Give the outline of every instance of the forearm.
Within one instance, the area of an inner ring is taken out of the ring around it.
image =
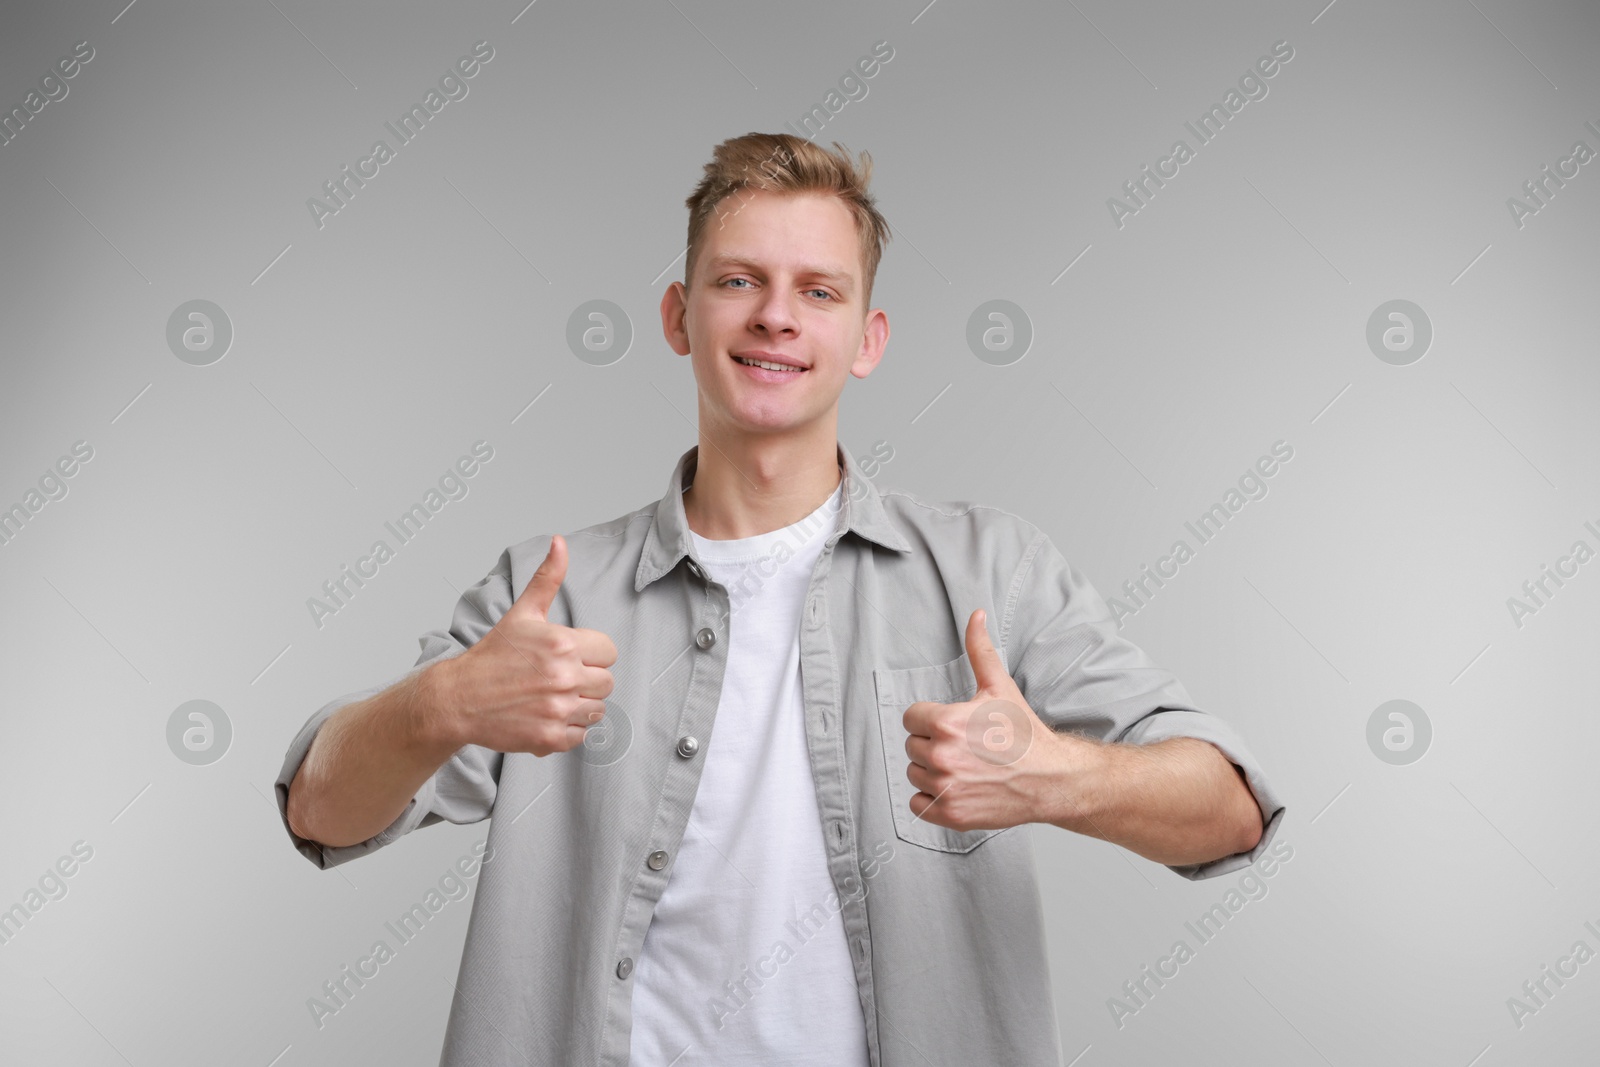
[[[365,700],[342,707],[324,722],[291,784],[287,804],[287,818],[295,834],[329,847],[341,847],[367,840],[393,823],[418,790],[459,749],[447,722],[444,695],[449,683],[444,672],[448,659],[411,674],[393,686]]]
[[[1253,848],[1263,831],[1261,811],[1238,769],[1213,744],[1181,736],[1146,745],[1092,742],[1070,734],[1067,765],[1044,799],[1051,824],[1121,845],[1153,861],[1174,866],[1203,863]]]

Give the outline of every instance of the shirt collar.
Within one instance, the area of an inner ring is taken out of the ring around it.
[[[647,534],[636,576],[635,592],[642,591],[645,586],[674,569],[682,558],[691,554],[689,531],[682,494],[692,480],[698,462],[698,444],[682,454],[669,478],[667,490],[656,508],[653,522]],[[842,529],[897,552],[911,552],[913,547],[890,520],[883,506],[878,489],[863,473],[850,453],[836,442],[836,452],[843,470]]]

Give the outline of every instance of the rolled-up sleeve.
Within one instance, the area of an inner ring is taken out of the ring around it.
[[[465,651],[488,633],[512,603],[510,550],[506,550],[492,571],[458,598],[450,628],[430,631],[419,637],[420,655],[413,668],[379,685],[336,698],[315,712],[291,741],[274,788],[282,822],[298,852],[322,868],[333,867],[383,847],[412,830],[444,821],[461,824],[477,822],[489,817],[494,807],[503,754],[475,745],[463,746],[422,785],[398,817],[387,827],[365,841],[342,847],[328,847],[297,835],[289,825],[287,814],[289,788],[324,722],[339,709],[378,694],[416,671]]]
[[[1241,737],[1225,721],[1196,707],[1183,685],[1132,642],[1121,637],[1105,601],[1082,574],[1070,566],[1042,531],[1028,546],[1009,589],[1001,640],[1007,666],[1028,704],[1052,729],[1077,733],[1109,742],[1147,744],[1173,737],[1191,737],[1214,744],[1242,773],[1261,811],[1264,827],[1260,841],[1250,850],[1196,865],[1168,865],[1185,878],[1200,879],[1224,874],[1251,864],[1271,842],[1286,809]]]

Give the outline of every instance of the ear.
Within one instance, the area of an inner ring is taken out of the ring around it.
[[[660,306],[663,334],[672,350],[680,355],[690,355],[690,343],[686,325],[687,299],[687,290],[682,282],[673,281],[664,292]]]
[[[850,373],[859,378],[866,378],[879,363],[884,353],[889,336],[889,326],[887,314],[880,308],[869,311],[864,322],[862,344],[857,356],[850,368]]]

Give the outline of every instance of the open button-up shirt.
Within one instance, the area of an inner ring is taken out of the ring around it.
[[[873,1067],[1059,1064],[1061,1045],[1049,981],[1041,902],[1029,838],[1015,829],[954,831],[913,815],[903,712],[915,701],[968,701],[977,690],[963,635],[972,610],[986,608],[991,638],[1031,709],[1052,729],[1135,744],[1184,735],[1212,743],[1241,770],[1263,814],[1265,833],[1252,851],[1173,871],[1196,880],[1242,868],[1270,844],[1285,809],[1241,739],[1226,723],[1194,706],[1181,683],[1118,633],[1104,600],[1037,527],[1004,510],[972,503],[929,503],[906,491],[878,489],[843,447],[844,508],[813,570],[798,627],[806,739],[836,898],[854,965],[861,1017],[817,1025],[864,1025]],[[431,777],[392,824],[364,843],[329,849],[288,832],[301,853],[322,868],[346,862],[437,822],[491,822],[440,1064],[623,1067],[629,1059],[633,967],[689,817],[722,688],[731,615],[729,589],[708,579],[694,556],[682,496],[696,469],[698,446],[681,455],[660,502],[568,535],[569,569],[547,615],[551,622],[605,631],[619,649],[605,717],[580,748],[544,757],[464,746]],[[462,594],[448,628],[425,633],[414,670],[462,652],[483,638],[523,590],[550,548],[547,533],[508,547],[485,578]],[[275,788],[286,829],[287,791],[321,724],[338,708],[382,691],[392,680],[334,700],[313,714],[291,743]]]

